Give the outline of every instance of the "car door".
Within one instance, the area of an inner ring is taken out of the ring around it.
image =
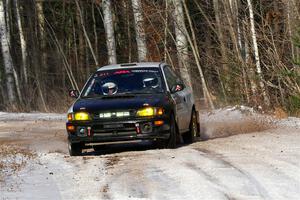
[[[189,130],[190,123],[192,112],[193,107],[194,103],[194,99],[193,97],[191,88],[187,87],[182,81],[181,85],[182,84],[184,85],[184,89],[179,92],[178,91],[183,98],[184,113],[183,126],[182,124],[184,132],[185,131]]]
[[[183,83],[180,78],[169,66],[165,66],[164,68],[164,72],[169,90],[170,92],[172,88],[178,84],[182,84],[185,86],[180,91],[172,93],[171,91],[171,95],[172,97],[175,102],[176,115],[176,119],[178,127],[180,132],[182,132],[186,131],[189,127],[189,118],[191,117],[187,117],[189,112],[188,109],[188,100],[187,96],[188,90]]]

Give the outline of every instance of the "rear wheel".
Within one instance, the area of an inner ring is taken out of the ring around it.
[[[73,143],[69,142],[68,144],[69,152],[70,156],[78,156],[82,154],[82,146],[84,146],[80,143]]]
[[[195,142],[196,139],[199,134],[198,133],[198,124],[196,112],[194,109],[192,112],[190,124],[189,129],[189,131],[183,135],[183,139],[185,143],[189,144]]]

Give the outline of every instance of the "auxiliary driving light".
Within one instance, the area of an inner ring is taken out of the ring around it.
[[[75,132],[75,126],[71,125],[67,125],[67,131],[71,132]]]
[[[162,120],[156,120],[158,121],[154,121],[154,125],[156,126],[160,126],[164,124],[164,121]]]

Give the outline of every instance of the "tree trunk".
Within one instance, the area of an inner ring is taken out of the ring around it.
[[[182,0],[173,0],[173,3],[175,7],[174,18],[175,24],[176,46],[177,51],[179,60],[180,68],[180,72],[182,77],[191,88],[192,88],[192,84],[188,69],[189,69],[189,63],[188,46],[188,42],[185,34],[186,32],[185,22],[183,10]]]
[[[270,105],[270,101],[268,96],[267,93],[263,78],[262,70],[261,67],[259,54],[257,40],[255,26],[253,9],[252,5],[251,0],[247,0],[249,10],[250,18],[251,32],[253,43],[253,48],[255,56],[256,68],[259,79],[259,84],[262,91],[264,102],[265,105],[268,106]]]
[[[47,60],[46,47],[46,43],[45,26],[45,18],[43,8],[43,2],[37,2],[36,5],[38,20],[38,25],[40,37],[40,46],[42,53],[41,57],[41,61],[42,65],[41,68],[44,69],[47,67]]]
[[[4,63],[5,71],[6,84],[7,88],[8,100],[9,102],[13,107],[16,106],[16,99],[17,101],[15,89],[14,70],[14,66],[12,60],[11,54],[10,54],[8,34],[6,24],[5,16],[5,12],[3,2],[2,0],[0,2],[0,36],[2,48],[2,54]]]
[[[189,24],[192,35],[192,39],[189,35],[189,33],[185,27],[185,34],[186,34],[192,50],[193,54],[195,58],[196,63],[200,77],[200,78],[205,99],[205,100],[209,105],[211,109],[214,109],[214,105],[210,94],[208,89],[204,75],[201,64],[200,63],[200,53],[199,53],[197,41],[195,32],[189,12],[186,4],[184,0],[183,3],[183,4],[185,11]]]
[[[26,85],[28,82],[27,65],[27,44],[25,38],[23,29],[22,24],[20,13],[20,10],[18,0],[14,0],[15,7],[16,11],[16,16],[17,24],[19,32],[20,41],[22,57],[22,63],[23,75],[25,83]]]
[[[168,44],[168,30],[169,26],[168,28],[169,22],[169,15],[168,11],[169,7],[169,1],[167,0],[165,2],[165,13],[164,26],[165,24],[164,33],[164,61],[167,62],[168,47],[167,42]]]
[[[77,8],[80,20],[80,21],[83,31],[86,41],[90,50],[96,66],[99,66],[98,60],[97,59],[93,48],[88,35],[87,31],[86,31],[84,19],[82,13],[80,6],[78,2],[78,0],[75,0],[75,1]]]
[[[132,0],[132,5],[134,17],[135,25],[136,38],[138,53],[138,58],[139,62],[146,61],[147,59],[147,53],[148,55],[147,49],[146,38],[144,26],[144,21],[142,11],[142,7],[141,0]]]
[[[294,29],[293,22],[294,22],[293,17],[294,14],[291,3],[289,0],[284,3],[286,3],[286,7],[287,23],[287,27],[289,35],[289,39],[291,43],[291,51],[292,59],[295,60],[296,60],[295,51],[295,46],[293,42],[294,33]]]
[[[128,43],[128,62],[131,63],[132,61],[132,35],[131,31],[130,14],[130,7],[129,3],[125,0],[123,2],[124,8],[126,8],[125,13],[126,11],[126,25],[127,29]]]
[[[76,12],[76,24],[75,37],[77,31],[78,41],[78,70],[79,74],[84,74],[84,70],[85,66],[84,61],[85,53],[84,38],[81,23],[81,17],[79,13],[80,12]],[[79,78],[79,82],[83,82],[84,80],[84,76],[81,76],[77,78]],[[59,51],[63,51],[62,49]]]
[[[113,21],[112,14],[111,0],[103,0],[102,2],[103,14],[104,20],[104,24],[106,35],[106,41],[108,53],[108,60],[109,64],[113,64],[117,63],[116,48],[115,38]]]
[[[220,47],[222,63],[222,70],[224,74],[228,73],[228,56],[226,51],[226,47],[223,33],[221,24],[220,17],[219,0],[213,0],[214,14],[216,22],[216,27],[218,39],[220,43]],[[228,88],[227,83],[228,85],[228,81],[226,77],[224,78],[220,78],[223,93],[225,102],[227,103],[227,96],[226,89]],[[219,68],[218,71],[220,71]]]
[[[223,33],[221,27],[222,27],[221,24],[219,13],[220,13],[219,4],[218,0],[213,0],[214,14],[215,14],[216,26],[218,38],[220,43],[220,47],[222,60],[222,67],[225,72],[228,71],[228,65],[227,67],[228,62],[228,58],[227,56],[225,43]]]
[[[97,26],[96,22],[95,13],[95,5],[96,4],[92,3],[92,15],[93,25],[94,39],[95,43],[94,45],[96,57],[97,60],[99,60],[99,56],[98,41]]]

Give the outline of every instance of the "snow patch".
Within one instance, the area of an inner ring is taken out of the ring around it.
[[[275,121],[275,124],[280,127],[291,128],[295,128],[299,129],[300,127],[300,118],[292,117],[288,117],[288,118]]]
[[[49,120],[53,121],[58,120],[65,120],[66,118],[66,114],[48,113],[41,113],[37,112],[29,113],[16,113],[0,112],[0,121],[26,121],[45,120]]]

